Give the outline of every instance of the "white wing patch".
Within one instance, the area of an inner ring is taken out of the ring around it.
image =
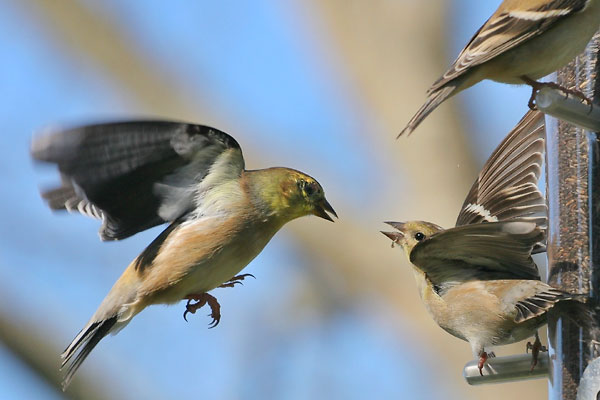
[[[485,221],[490,222],[498,222],[498,218],[495,216],[491,215],[490,211],[484,208],[482,205],[469,203],[465,208],[466,211],[474,213],[481,216]]]
[[[574,10],[570,9],[555,9],[557,10],[537,11],[532,11],[522,10],[510,11],[508,14],[510,17],[523,20],[535,21],[539,21],[545,19],[553,18],[570,14]]]

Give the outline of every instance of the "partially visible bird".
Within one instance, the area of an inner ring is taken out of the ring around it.
[[[577,95],[581,97],[581,93],[563,88],[551,83],[542,83],[537,80],[561,68],[582,52],[594,34],[600,27],[600,0],[504,0],[495,12],[474,35],[448,70],[427,90],[428,97],[425,103],[412,118],[398,136],[409,134],[436,108],[445,100],[485,79],[511,84],[526,84],[531,86],[533,90],[529,105],[533,110],[535,93],[544,85],[549,85]]]
[[[42,193],[52,209],[75,211],[101,219],[100,236],[102,240],[120,240],[157,225],[169,223],[168,227],[130,263],[89,321],[62,354],[62,367],[66,367],[63,388],[68,386],[79,366],[103,337],[110,333],[114,334],[127,325],[133,317],[149,305],[174,303],[187,299],[186,313],[195,311],[208,302],[215,327],[220,319],[220,305],[208,292],[218,287],[231,287],[248,275],[236,275],[256,256],[283,225],[298,217],[312,214],[333,222],[330,214],[337,216],[318,181],[303,173],[289,168],[272,168],[246,171],[240,146],[231,136],[214,128],[186,123],[162,121],[135,121],[85,126],[38,137],[32,142],[31,153],[34,159],[56,164],[62,176],[62,186]]]
[[[399,222],[388,222],[396,231],[383,233],[403,249],[412,265],[419,292],[426,308],[438,325],[451,334],[470,343],[474,356],[479,358],[480,374],[489,355],[488,346],[511,344],[537,334],[537,329],[546,323],[546,312],[558,302],[581,297],[556,289],[541,281],[537,267],[531,257],[532,252],[545,251],[546,203],[537,186],[544,155],[544,133],[543,114],[531,110],[509,134],[490,157],[471,189],[459,214],[455,228],[445,229],[433,223],[421,221]],[[542,345],[536,340],[535,356]]]

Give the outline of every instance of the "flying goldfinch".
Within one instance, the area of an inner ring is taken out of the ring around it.
[[[497,10],[474,35],[447,72],[434,83],[429,90],[427,100],[398,136],[409,134],[436,108],[445,100],[485,79],[512,84],[529,84],[533,90],[529,103],[530,109],[534,107],[533,101],[536,91],[544,85],[557,86],[536,81],[560,68],[582,52],[593,35],[600,27],[600,0],[504,0]],[[577,93],[573,91],[560,88],[570,93]]]
[[[104,299],[93,316],[62,354],[62,367],[67,367],[62,388],[67,387],[81,363],[104,336],[116,333],[130,322],[133,317],[149,305],[174,303],[187,299],[186,313],[193,313],[206,303],[211,307],[212,327],[219,323],[220,307],[216,298],[207,293],[218,287],[231,287],[248,275],[236,275],[257,256],[277,231],[290,220],[307,215],[315,215],[333,222],[329,213],[337,217],[320,184],[310,176],[290,168],[272,168],[246,171],[240,146],[231,136],[214,128],[186,123],[162,121],[135,121],[86,126],[42,136],[33,141],[31,152],[34,159],[56,164],[62,177],[62,186],[42,193],[52,209],[74,211],[101,219],[102,223],[99,233],[102,240],[120,240],[157,225],[169,223],[168,227],[132,261]]]
[[[471,189],[459,214],[455,228],[445,230],[436,224],[421,221],[389,222],[396,232],[382,232],[403,248],[411,263],[421,297],[428,311],[439,326],[451,334],[470,343],[474,356],[479,358],[479,368],[481,375],[486,360],[490,355],[486,350],[489,346],[509,344],[536,335],[535,355],[541,347],[536,330],[546,323],[546,312],[558,302],[580,297],[554,288],[541,281],[537,267],[531,257],[532,252],[545,251],[546,203],[537,186],[544,154],[544,133],[543,114],[531,110],[510,133],[490,157]],[[532,368],[537,360],[533,359]]]

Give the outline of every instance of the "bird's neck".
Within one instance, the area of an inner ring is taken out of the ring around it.
[[[419,293],[428,311],[437,323],[443,314],[446,307],[445,302],[435,290],[431,282],[427,277],[425,273],[413,265],[413,272]]]

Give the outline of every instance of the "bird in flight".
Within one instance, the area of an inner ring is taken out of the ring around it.
[[[169,224],[127,267],[89,321],[62,354],[62,367],[66,369],[63,385],[65,390],[78,368],[102,338],[125,327],[133,317],[149,305],[174,303],[187,299],[185,317],[207,303],[211,308],[212,328],[218,324],[221,316],[218,300],[208,292],[219,287],[232,287],[249,275],[238,273],[259,254],[281,226],[296,218],[312,214],[333,222],[331,215],[337,216],[318,181],[303,173],[289,168],[272,168],[246,171],[241,149],[235,139],[222,131],[206,126],[171,121],[133,121],[90,125],[41,135],[32,141],[31,156],[36,160],[57,165],[62,184],[41,194],[51,209],[73,211],[102,220],[99,236],[104,241],[124,239],[139,232],[161,224]]]

